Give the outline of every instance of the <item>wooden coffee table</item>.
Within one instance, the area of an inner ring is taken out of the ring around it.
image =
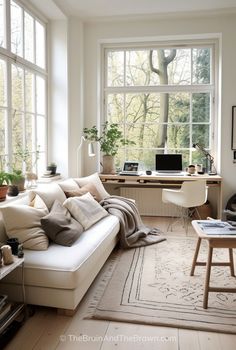
[[[223,292],[236,293],[236,288],[228,288],[216,287],[210,286],[210,282],[211,266],[229,266],[230,268],[231,276],[235,276],[234,269],[233,252],[233,248],[236,248],[236,235],[208,235],[202,231],[201,227],[199,226],[198,222],[201,222],[201,220],[193,220],[192,223],[194,229],[198,236],[197,244],[196,247],[193,259],[191,271],[190,275],[193,276],[196,266],[206,266],[206,271],[204,293],[203,303],[203,307],[205,310],[208,306],[208,296],[209,292]],[[212,262],[213,248],[225,248],[229,249],[229,262]],[[197,261],[202,239],[207,240],[208,244],[208,255],[207,262],[201,262]]]

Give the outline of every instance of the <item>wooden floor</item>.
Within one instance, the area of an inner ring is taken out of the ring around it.
[[[6,350],[40,350],[46,350],[61,349],[70,350],[74,349],[93,350],[126,350],[130,349],[167,350],[236,350],[236,335],[231,335],[164,327],[150,326],[116,322],[89,320],[84,320],[83,317],[86,311],[89,300],[96,286],[99,275],[80,304],[78,309],[74,317],[70,317],[57,315],[56,311],[51,308],[37,307],[34,315],[27,320],[7,346]],[[146,224],[159,227],[166,232],[167,218],[150,217],[146,217],[142,219]],[[175,234],[186,235],[181,226],[174,225]],[[194,235],[192,227],[190,227],[187,235]],[[169,231],[168,235],[174,234]]]

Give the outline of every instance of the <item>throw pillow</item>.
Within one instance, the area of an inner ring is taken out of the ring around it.
[[[81,224],[73,218],[71,216],[68,210],[64,207],[62,205],[57,199],[53,205],[49,214],[41,218],[41,224],[46,234],[51,240],[57,244],[65,246],[70,246],[76,241],[83,231],[83,228]]]
[[[67,198],[70,197],[80,196],[85,194],[89,192],[94,198],[95,200],[99,202],[100,201],[103,199],[100,194],[97,190],[95,186],[91,183],[88,183],[88,184],[82,187],[77,189],[78,190],[70,191],[65,191],[65,194]]]
[[[85,230],[87,229],[104,217],[108,215],[108,213],[100,204],[96,202],[90,193],[89,192],[79,197],[73,197],[69,198],[64,202],[63,206],[64,206],[69,210],[71,214],[77,221],[81,223]]]
[[[2,207],[1,209],[4,223],[6,231],[8,237],[11,238],[15,237],[22,243],[24,248],[34,250],[46,250],[49,244],[48,239],[43,229],[42,229],[40,220],[44,216],[49,213],[47,209],[38,209],[31,207],[27,205],[12,205],[10,206]]]
[[[90,183],[92,183],[96,188],[99,193],[100,197],[103,199],[109,197],[110,197],[109,193],[106,191],[99,177],[98,173],[95,173],[91,175],[86,177],[80,178],[76,178],[74,179],[79,186],[82,187]]]
[[[71,178],[64,180],[58,183],[58,184],[64,192],[69,191],[75,191],[79,189],[79,185]]]
[[[44,202],[49,210],[50,210],[55,200],[58,199],[60,203],[63,203],[66,199],[66,197],[63,191],[59,185],[57,184],[48,184],[43,187],[44,188],[39,188],[32,190],[29,193],[29,198],[31,203],[35,198],[37,194]]]

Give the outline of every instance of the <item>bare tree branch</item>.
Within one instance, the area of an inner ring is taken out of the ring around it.
[[[156,73],[156,74],[160,75],[160,70],[154,67],[153,64],[153,50],[150,50],[149,57],[149,62],[151,71]]]
[[[172,62],[176,55],[176,49],[172,49],[170,53],[166,58],[165,56],[165,62],[167,65],[171,62]]]

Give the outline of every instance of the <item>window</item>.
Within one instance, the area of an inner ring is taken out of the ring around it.
[[[134,160],[142,162],[145,169],[155,169],[155,153],[182,153],[185,168],[192,163],[204,163],[205,160],[199,152],[193,152],[192,144],[199,143],[212,152],[213,142],[213,106],[215,89],[214,82],[214,48],[214,44],[202,43],[204,44],[160,46],[156,44],[149,47],[145,46],[131,47],[105,47],[105,56],[104,99],[105,103],[104,114],[109,123],[117,123],[124,134],[126,139],[134,141],[135,145],[125,147],[120,150],[116,160],[116,166],[120,167],[125,160]]]
[[[46,90],[47,86],[46,55],[46,26],[42,22],[26,9],[17,1],[0,0],[0,131],[1,135],[0,144],[0,170],[11,170],[13,169],[25,171],[43,172],[46,165],[46,151],[47,111]]]

